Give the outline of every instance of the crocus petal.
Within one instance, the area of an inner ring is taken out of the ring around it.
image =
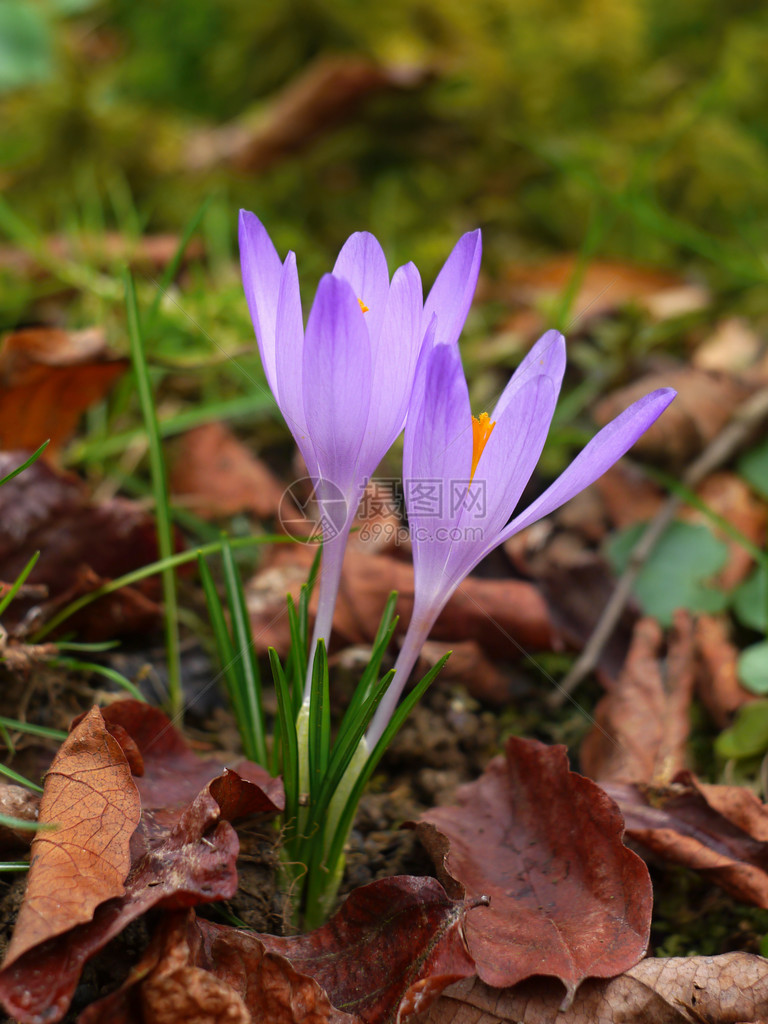
[[[586,446],[549,488],[501,532],[494,546],[503,542],[527,526],[551,513],[595,481],[620,458],[655,421],[677,395],[675,389],[665,388],[654,391],[637,401],[602,429]]]
[[[277,307],[277,335],[279,342],[276,348],[276,370],[280,385],[280,408],[303,456],[310,476],[316,475],[316,457],[314,447],[308,431],[304,407],[303,380],[303,359],[304,329],[298,276],[295,255],[290,251],[283,267]]]
[[[415,372],[422,341],[420,330],[422,307],[421,277],[413,263],[398,269],[393,277],[385,309],[383,324],[377,343],[372,342],[372,382],[371,409],[360,457],[360,470],[367,476],[373,473],[384,455],[403,428],[411,396]]]
[[[303,358],[303,393],[306,422],[310,424],[320,476],[336,485],[350,501],[354,501],[355,483],[359,484],[357,462],[367,422],[371,398],[371,353],[367,327],[355,293],[348,281],[326,274],[319,284],[306,329]]]
[[[555,397],[557,398],[565,371],[566,363],[565,339],[559,331],[549,330],[535,343],[520,364],[508,383],[490,416],[491,420],[498,421],[523,385],[533,377],[543,374],[551,378],[555,387]]]
[[[481,526],[486,543],[475,545],[481,558],[489,541],[494,541],[511,516],[538,462],[545,443],[557,402],[558,392],[554,382],[549,376],[539,375],[525,381],[517,391],[515,402],[507,406],[497,421],[479,460],[459,526],[462,531]]]
[[[242,209],[239,216],[239,240],[242,276],[246,297],[268,383],[278,403],[280,399],[276,369],[276,329],[278,297],[282,273],[282,262],[265,228],[254,214]]]
[[[434,313],[438,317],[436,343],[453,345],[457,342],[467,316],[475,291],[480,264],[482,249],[481,233],[479,229],[461,236],[441,270],[425,302],[422,324],[425,331]]]
[[[404,483],[413,550],[414,569],[421,592],[431,593],[441,584],[444,566],[452,545],[452,532],[456,524],[463,497],[462,483],[470,478],[472,443],[471,418],[467,386],[457,349],[447,345],[435,345],[428,358],[421,406],[410,411],[406,425],[404,451]]]
[[[332,272],[334,276],[347,279],[356,295],[368,308],[365,315],[372,346],[376,344],[383,322],[389,287],[389,275],[386,258],[382,248],[376,237],[367,232],[358,232],[351,235],[340,251]]]

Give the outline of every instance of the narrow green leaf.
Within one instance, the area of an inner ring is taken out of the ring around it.
[[[160,560],[125,574],[105,584],[93,591],[73,601],[54,616],[39,630],[32,636],[32,642],[38,643],[62,623],[84,607],[100,598],[151,576],[196,560],[200,553],[205,556],[221,552],[222,542],[218,541],[201,547],[193,551],[183,552]],[[283,535],[263,534],[228,541],[231,547],[237,549],[264,543],[296,543]]]
[[[11,730],[38,736],[62,741],[66,739],[68,734],[60,730],[20,721],[11,718],[0,716],[0,725]]]
[[[292,706],[290,691],[277,653],[274,648],[269,648],[269,656],[276,692],[281,733],[282,753],[282,773],[286,799],[286,808],[284,818],[287,830],[294,829],[298,814],[299,789],[298,776],[298,749],[295,719]]]
[[[174,537],[164,459],[150,377],[142,335],[134,282],[130,272],[127,268],[124,275],[129,340],[136,385],[149,445],[149,457],[155,504],[156,525],[159,553],[163,559],[170,558],[174,552]],[[162,570],[169,703],[173,716],[180,718],[183,714],[183,696],[181,675],[176,578],[172,567]]]
[[[40,555],[40,551],[36,551],[31,557],[8,591],[0,601],[0,616],[4,612],[16,595],[28,577],[35,565]]]
[[[43,793],[43,788],[39,785],[33,782],[11,768],[0,763],[0,774],[4,775],[20,785],[27,787],[39,793]]]
[[[146,699],[136,685],[120,673],[111,667],[98,664],[65,657],[56,657],[50,663],[70,669],[94,673],[110,680],[128,692],[137,700],[146,703]]]
[[[328,664],[324,641],[320,639],[315,652],[310,692],[309,717],[309,785],[310,801],[314,800],[319,794],[328,766],[330,743],[330,708]]]
[[[222,547],[223,570],[232,627],[232,638],[236,656],[239,660],[239,672],[242,683],[242,706],[246,726],[252,738],[250,745],[255,753],[253,759],[263,766],[267,767],[266,726],[263,709],[261,677],[257,659],[253,647],[253,640],[245,596],[239,572],[229,543],[225,540]]]
[[[50,442],[50,440],[45,440],[33,454],[26,459],[23,463],[0,480],[0,487],[8,482],[22,472],[38,459]]]

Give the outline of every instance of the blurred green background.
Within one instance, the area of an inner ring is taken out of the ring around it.
[[[429,279],[460,231],[482,225],[491,272],[514,260],[581,249],[587,236],[595,254],[664,266],[694,265],[732,289],[763,281],[768,233],[768,60],[768,6],[759,2],[708,0],[488,0],[394,0],[382,5],[349,0],[289,0],[255,3],[233,0],[0,0],[0,118],[3,138],[2,185],[7,204],[32,230],[49,233],[99,226],[124,232],[180,230],[206,195],[216,199],[206,213],[206,231],[223,249],[233,242],[237,206],[258,211],[281,250],[292,246],[318,274],[349,232],[364,227],[378,233],[393,261],[414,258]],[[302,122],[280,105],[302,77],[322,109]],[[256,136],[256,157],[233,154],[238,134]],[[353,66],[350,80],[328,84],[344,65]]]

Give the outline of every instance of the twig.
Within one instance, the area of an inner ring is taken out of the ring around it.
[[[657,543],[672,521],[683,500],[677,496],[671,495],[648,525],[633,548],[627,565],[585,647],[555,693],[550,698],[550,706],[557,707],[595,667],[626,605],[640,571]],[[681,480],[686,487],[693,488],[718,467],[729,461],[749,438],[755,429],[768,415],[768,388],[763,388],[752,396],[733,416],[729,422],[689,467]]]

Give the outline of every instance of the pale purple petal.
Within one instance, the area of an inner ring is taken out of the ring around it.
[[[372,342],[372,384],[371,409],[360,459],[361,471],[367,476],[373,473],[381,460],[403,428],[413,386],[413,381],[422,341],[420,329],[422,306],[421,280],[415,265],[411,263],[395,271],[389,291],[382,330],[376,343]]]
[[[303,357],[304,333],[301,301],[295,255],[290,251],[283,267],[277,307],[277,324],[276,371],[280,384],[279,405],[285,419],[306,462],[309,475],[314,477],[317,471],[315,451],[308,429],[304,409],[303,380]]]
[[[557,401],[557,390],[554,382],[549,376],[539,375],[524,382],[517,391],[515,401],[506,408],[496,422],[478,462],[459,525],[463,528],[482,527],[486,540],[477,548],[486,548],[488,542],[494,541],[511,516],[538,462],[546,440]]]
[[[335,276],[344,278],[349,282],[357,298],[369,308],[365,315],[371,343],[375,346],[384,321],[384,314],[389,287],[389,275],[386,257],[378,240],[369,232],[359,232],[352,234],[341,249],[332,272]]]
[[[303,393],[306,422],[311,425],[311,435],[317,458],[319,475],[337,486],[351,501],[358,490],[357,462],[366,428],[371,398],[371,353],[367,327],[355,293],[347,281],[328,274],[321,279],[306,328],[303,358]]]
[[[521,387],[533,377],[543,374],[551,378],[555,387],[555,398],[559,393],[566,366],[565,340],[562,334],[554,330],[550,330],[540,337],[524,358],[508,383],[491,414],[491,420],[496,421],[500,418]]]
[[[418,588],[430,594],[442,583],[442,570],[451,548],[451,532],[457,521],[462,500],[461,483],[469,478],[472,449],[471,415],[466,382],[457,350],[453,346],[436,345],[430,353],[426,367],[423,396],[420,405],[410,411],[406,424],[404,454],[404,486],[413,550],[414,567]],[[454,489],[458,480],[459,492]]]
[[[239,241],[243,284],[268,384],[279,403],[278,377],[275,363],[277,306],[282,272],[282,263],[266,230],[254,213],[241,209],[239,217]]]
[[[481,233],[479,229],[461,236],[441,270],[425,302],[422,324],[425,331],[434,313],[438,317],[436,343],[453,345],[457,342],[470,308],[476,286],[482,251]]]
[[[655,391],[637,401],[602,429],[586,446],[549,488],[499,534],[497,544],[501,543],[527,526],[551,513],[595,481],[620,458],[655,421],[673,400],[677,393],[669,387]]]

